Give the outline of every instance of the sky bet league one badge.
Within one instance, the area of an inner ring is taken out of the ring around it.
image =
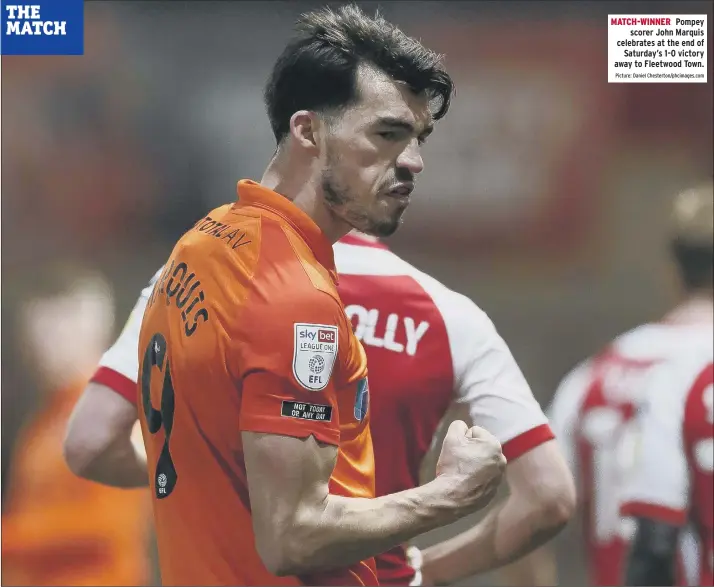
[[[84,55],[84,0],[33,0],[29,1],[11,0],[0,0],[2,11],[2,33],[0,37],[0,55]]]

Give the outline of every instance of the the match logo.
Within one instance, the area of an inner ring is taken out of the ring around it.
[[[84,51],[84,0],[32,0],[28,2],[20,2],[16,0],[1,0],[2,14],[2,33],[0,37],[0,52],[4,55],[82,55]]]

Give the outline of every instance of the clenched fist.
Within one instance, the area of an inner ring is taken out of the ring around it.
[[[454,501],[457,508],[469,513],[481,509],[490,503],[496,493],[502,479],[507,462],[502,452],[500,443],[492,434],[479,427],[468,428],[465,422],[458,420],[451,423],[445,437],[436,467],[436,475],[444,481],[448,481],[449,489],[449,498]]]

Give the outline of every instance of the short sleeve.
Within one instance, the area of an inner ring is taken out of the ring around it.
[[[513,460],[554,437],[546,417],[541,409],[509,348],[487,315],[467,298],[454,294],[450,309],[443,312],[450,338],[450,343],[456,381],[457,402],[467,404],[473,423],[484,428],[496,436],[502,444],[504,454],[509,460]]]
[[[337,445],[340,439],[340,421],[338,393],[366,371],[366,360],[359,356],[359,346],[354,346],[353,335],[347,323],[345,314],[336,300],[321,291],[317,291],[267,306],[251,307],[251,316],[241,325],[243,339],[237,349],[241,373],[242,386],[240,430],[300,437],[313,436],[322,442]]]
[[[640,435],[635,464],[623,490],[621,512],[624,517],[642,517],[660,520],[673,525],[682,525],[686,522],[689,496],[689,478],[683,434],[684,408],[688,389],[693,380],[676,363],[668,362],[653,368],[647,379],[646,398],[637,416],[637,424]]]
[[[106,386],[133,404],[136,400],[136,383],[138,375],[138,352],[139,336],[143,317],[149,297],[157,280],[161,274],[163,267],[154,274],[148,285],[142,290],[119,336],[112,346],[101,357],[98,367],[91,379],[92,381]]]

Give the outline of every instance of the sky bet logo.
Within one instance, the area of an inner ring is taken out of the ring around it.
[[[84,7],[83,0],[34,0],[23,2],[16,0],[0,0],[2,7],[2,34],[0,38],[0,52],[4,55],[82,55],[84,51]]]
[[[305,338],[311,341],[331,343],[335,343],[335,332],[330,330],[323,329],[319,329],[316,331],[312,330],[310,331],[304,331],[300,332],[300,338]]]

